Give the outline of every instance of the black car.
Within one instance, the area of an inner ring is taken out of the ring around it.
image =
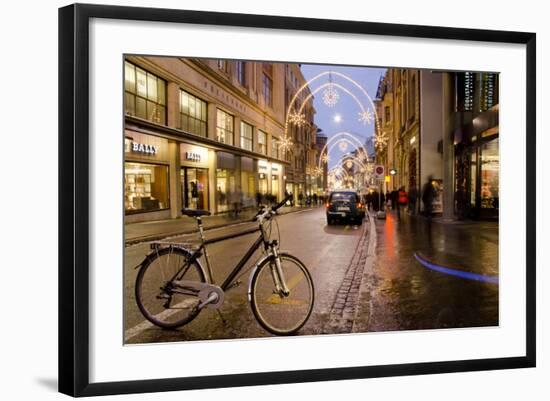
[[[349,190],[333,191],[329,197],[326,205],[327,225],[332,225],[336,220],[349,221],[355,224],[361,225],[362,221],[365,216],[365,206],[361,203],[360,198],[356,191]]]

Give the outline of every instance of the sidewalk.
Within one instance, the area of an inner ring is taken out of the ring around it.
[[[176,219],[171,219],[125,224],[125,242],[126,246],[147,241],[152,241],[173,236],[198,232],[196,219],[188,216],[183,216]],[[230,214],[221,214],[202,217],[203,226],[205,230],[227,226],[251,221],[257,211],[256,208],[242,211],[237,218]],[[305,210],[313,209],[313,207],[284,207],[278,210],[279,215]]]
[[[429,219],[422,215],[411,215],[403,212],[399,220],[395,211],[387,211],[389,223],[396,230],[394,243],[399,242],[399,247],[410,248],[413,253],[417,253],[434,263],[477,273],[491,275],[498,275],[499,222],[495,221],[477,220],[447,220],[440,217],[434,217]],[[383,233],[388,235],[388,227],[384,227]]]

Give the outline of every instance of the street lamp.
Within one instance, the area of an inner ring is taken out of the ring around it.
[[[392,178],[397,174],[397,170],[394,168],[393,168],[389,170],[389,172]],[[396,188],[395,187],[393,181],[392,184],[392,189]]]

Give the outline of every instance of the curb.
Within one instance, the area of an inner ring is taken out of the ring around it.
[[[168,238],[182,235],[198,233],[199,232],[198,228],[194,227],[192,228],[166,233],[149,235],[138,237],[133,238],[124,242],[126,248],[127,247],[146,242],[154,241]],[[203,230],[206,232],[215,229],[226,227],[236,226],[241,224],[250,223],[253,221],[249,220],[241,220],[238,221],[227,223],[213,225],[208,227]],[[317,208],[304,208],[279,214],[279,216],[283,216],[289,214],[319,209]]]

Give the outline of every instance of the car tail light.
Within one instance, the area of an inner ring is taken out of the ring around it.
[[[364,205],[361,203],[357,203],[357,207],[360,209],[363,208]]]
[[[326,203],[325,207],[326,205],[326,208],[330,208],[328,207],[332,206],[332,203],[328,202],[330,203]]]

